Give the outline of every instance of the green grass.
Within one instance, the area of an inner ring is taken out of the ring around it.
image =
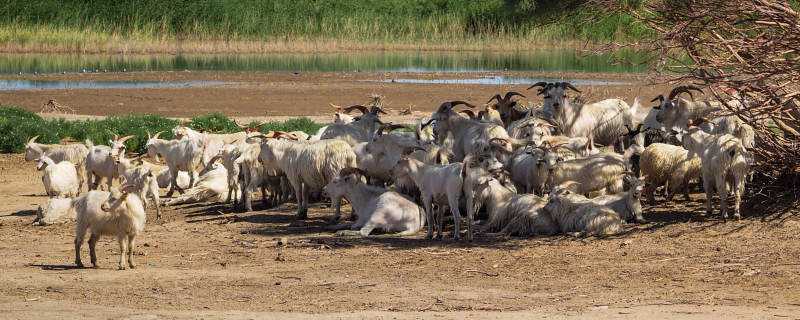
[[[61,139],[68,138],[80,141],[90,140],[95,144],[107,144],[115,133],[121,136],[130,135],[136,136],[126,142],[128,149],[135,152],[144,152],[144,147],[148,134],[164,131],[161,137],[168,139],[172,138],[171,129],[180,123],[176,120],[156,115],[131,115],[110,117],[100,120],[82,120],[70,121],[62,119],[45,119],[34,113],[17,107],[7,106],[0,106],[0,153],[10,153],[21,152],[24,148],[25,143],[33,136],[39,136],[37,141],[41,143],[58,143]],[[190,126],[194,129],[217,133],[228,133],[241,131],[233,121],[221,114],[210,114],[192,118]],[[313,135],[323,125],[314,122],[307,118],[298,118],[280,122],[271,122],[261,126],[261,131],[266,133],[271,130],[294,131],[299,130]]]
[[[495,44],[513,41],[527,42],[580,41],[624,41],[641,37],[649,31],[626,14],[597,15],[590,9],[565,5],[560,1],[530,0],[202,0],[144,0],[134,1],[68,0],[25,0],[0,3],[0,43],[45,49],[49,46],[77,50],[89,46],[100,47],[110,43],[134,46],[142,42],[156,45],[175,40],[284,42],[304,41],[334,41],[358,43],[375,43],[440,44],[461,46],[475,44]]]

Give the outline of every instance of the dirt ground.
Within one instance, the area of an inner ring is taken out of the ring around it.
[[[48,99],[56,99],[59,103],[74,108],[78,115],[102,116],[135,113],[152,113],[175,117],[187,117],[212,112],[222,112],[229,116],[281,119],[291,116],[310,116],[316,120],[330,122],[331,103],[344,106],[367,102],[370,94],[382,94],[386,99],[386,107],[398,111],[412,105],[413,110],[427,112],[434,110],[445,100],[463,100],[481,104],[495,94],[510,91],[519,91],[538,103],[542,99],[524,85],[424,84],[391,83],[378,81],[407,78],[432,79],[475,78],[489,76],[522,77],[541,77],[569,79],[606,79],[630,84],[605,86],[578,86],[589,101],[612,97],[622,97],[631,104],[635,96],[641,96],[645,105],[650,105],[649,100],[668,89],[661,85],[649,85],[651,80],[642,75],[620,74],[553,73],[545,74],[526,72],[436,73],[367,73],[361,72],[341,73],[221,72],[139,72],[104,74],[67,74],[8,76],[3,78],[13,80],[135,80],[168,81],[208,80],[221,81],[225,84],[202,87],[156,89],[93,89],[0,91],[0,103],[18,105],[37,112]]]
[[[560,237],[521,239],[479,234],[474,243],[423,240],[424,236],[404,237],[381,235],[365,239],[336,236],[324,228],[333,210],[314,204],[307,221],[294,221],[294,204],[266,210],[257,201],[254,212],[243,214],[220,204],[197,204],[164,209],[165,216],[157,222],[153,211],[136,251],[139,265],[136,270],[116,271],[117,242],[107,236],[98,243],[100,269],[75,269],[73,263],[74,222],[44,227],[32,226],[37,205],[46,201],[39,173],[19,155],[0,155],[0,302],[0,319],[84,318],[177,319],[193,318],[368,319],[473,318],[513,319],[636,318],[717,319],[750,318],[800,319],[800,223],[796,215],[759,218],[759,208],[745,208],[745,220],[727,222],[703,215],[703,197],[697,193],[690,203],[664,204],[644,209],[649,222],[626,235],[607,239]],[[178,72],[163,74],[124,74],[132,79],[218,79],[235,83],[221,87],[188,89],[32,91],[0,92],[2,104],[19,104],[36,111],[49,97],[76,108],[81,115],[105,115],[144,111],[179,117],[220,110],[230,115],[256,117],[272,116],[327,115],[329,102],[340,104],[364,102],[368,93],[383,93],[395,109],[410,103],[429,111],[446,99],[462,99],[481,102],[499,90],[522,90],[524,86],[418,85],[360,81],[401,75],[351,74],[255,74]],[[650,97],[660,89],[656,86],[587,87],[589,95],[623,96],[630,102],[635,94]],[[54,75],[49,78],[107,77],[100,75]],[[637,76],[607,75],[614,79],[645,81]],[[422,75],[426,77],[453,77],[450,73]],[[282,247],[276,245],[281,238],[288,243]]]

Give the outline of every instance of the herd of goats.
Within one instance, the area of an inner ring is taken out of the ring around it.
[[[108,145],[78,144],[38,144],[34,136],[26,145],[25,160],[37,162],[49,201],[40,207],[36,223],[49,224],[69,218],[76,219],[75,263],[82,267],[80,249],[88,231],[91,262],[96,267],[95,245],[101,235],[117,235],[120,247],[119,268],[134,267],[132,252],[136,236],[143,231],[146,219],[145,208],[154,207],[159,220],[163,205],[218,201],[240,206],[245,211],[252,210],[251,193],[260,189],[265,207],[296,200],[298,219],[306,219],[309,202],[329,197],[336,212],[329,228],[343,234],[367,236],[375,229],[403,235],[415,234],[427,226],[427,238],[441,238],[447,209],[452,215],[453,237],[459,240],[462,214],[466,217],[466,240],[472,240],[476,214],[482,216],[481,231],[518,236],[566,234],[601,236],[625,232],[627,222],[645,223],[640,196],[655,204],[654,195],[659,187],[666,200],[681,191],[688,200],[690,183],[702,181],[708,214],[713,213],[712,195],[718,193],[722,218],[728,218],[728,194],[734,195],[733,217],[740,218],[740,200],[752,165],[753,128],[723,111],[719,100],[695,100],[692,91],[702,91],[694,86],[680,86],[650,101],[658,105],[643,109],[637,97],[631,105],[618,98],[586,103],[569,95],[580,91],[567,82],[538,83],[530,87],[544,98],[541,106],[524,105],[514,98],[523,94],[515,92],[494,96],[482,109],[463,101],[444,102],[428,119],[419,119],[414,128],[381,122],[381,99],[375,96],[371,103],[338,109],[332,123],[311,136],[302,132],[271,131],[265,134],[252,127],[231,135],[196,132],[184,123],[173,129],[175,139],[167,140],[148,135],[145,155],[129,155],[124,142],[133,136],[115,137]],[[352,205],[351,221],[339,223],[342,197]],[[159,197],[162,188],[168,188],[164,202]],[[89,191],[78,196],[85,181]],[[111,187],[114,180],[122,182],[118,189]],[[362,114],[354,117],[349,114],[357,110]]]

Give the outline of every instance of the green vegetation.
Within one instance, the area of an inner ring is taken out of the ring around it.
[[[0,106],[0,152],[7,153],[22,151],[26,142],[33,136],[39,136],[37,141],[43,143],[57,143],[62,139],[70,139],[78,141],[90,140],[96,144],[107,144],[115,133],[121,136],[130,135],[136,136],[125,143],[130,150],[136,152],[143,152],[148,133],[164,132],[161,136],[167,139],[173,138],[171,129],[179,124],[178,120],[171,119],[156,115],[133,115],[109,117],[101,120],[84,120],[70,121],[62,119],[45,119],[34,113],[20,108],[7,106]],[[190,125],[193,129],[219,133],[228,133],[240,131],[239,127],[230,119],[220,113],[193,117]],[[260,127],[263,133],[271,130],[294,131],[298,130],[313,134],[322,126],[305,117],[281,122],[270,122]]]
[[[366,44],[406,44],[417,47],[449,45],[456,46],[534,47],[538,43],[569,41],[624,41],[645,36],[650,31],[626,14],[596,14],[594,10],[581,7],[580,1],[512,0],[171,0],[108,1],[104,0],[28,0],[24,1],[7,1],[0,5],[0,44],[21,50],[76,50],[80,49],[113,50],[139,50],[143,42],[164,50],[163,44],[178,39],[187,41],[187,46],[180,48],[189,51],[226,50],[190,43],[194,40],[206,42],[221,41],[232,47],[229,41],[282,42],[289,50],[293,45],[312,46],[308,50],[321,49],[319,42],[336,42],[335,48],[350,43],[350,47],[359,48]],[[271,50],[269,46],[247,46],[252,51]]]

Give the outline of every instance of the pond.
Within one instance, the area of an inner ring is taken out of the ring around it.
[[[203,80],[189,81],[61,81],[39,80],[0,80],[0,91],[28,90],[33,89],[48,89],[52,90],[65,89],[138,89],[161,88],[183,88],[205,86],[221,85],[225,83],[221,81],[207,81]]]
[[[528,52],[465,52],[461,53],[445,52],[375,52],[353,53],[299,54],[150,55],[74,55],[52,54],[0,54],[0,74],[6,74],[148,71],[182,71],[186,70],[209,71],[279,71],[302,72],[465,72],[474,71],[551,71],[610,72],[619,73],[642,72],[647,69],[645,56],[632,50],[623,50],[612,53],[598,54],[586,54],[576,49],[544,49]]]
[[[506,85],[533,84],[541,81],[548,82],[555,82],[564,81],[564,79],[556,78],[551,78],[515,77],[492,76],[488,77],[451,79],[412,79],[404,78],[377,80],[381,82],[394,83],[429,84],[468,84],[491,85]],[[574,85],[589,85],[593,86],[612,85],[624,85],[629,84],[628,82],[597,79],[569,79],[568,81]]]

